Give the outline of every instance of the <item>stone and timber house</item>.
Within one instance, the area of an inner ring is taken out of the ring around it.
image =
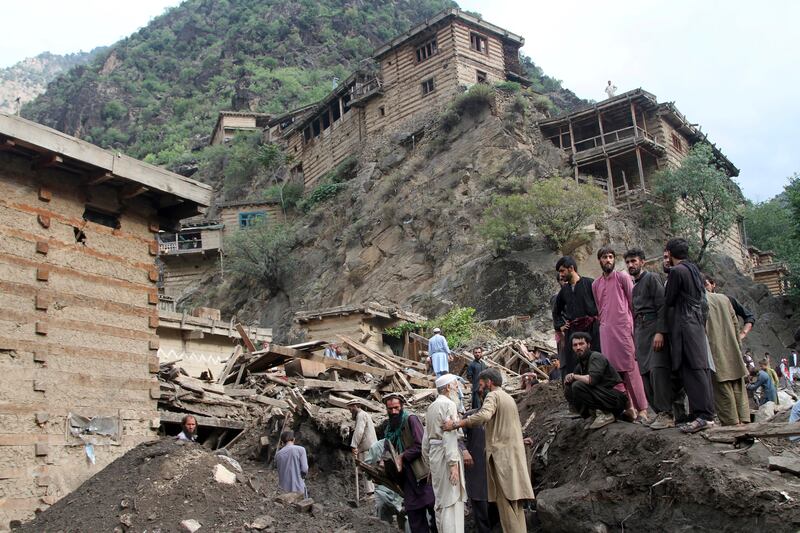
[[[0,112],[0,308],[0,493],[0,522],[5,528],[11,520],[25,519],[52,504],[134,446],[156,436],[160,423],[157,409],[159,360],[157,271],[153,260],[158,253],[158,231],[175,229],[179,220],[195,215],[211,203],[211,187],[26,120]]]

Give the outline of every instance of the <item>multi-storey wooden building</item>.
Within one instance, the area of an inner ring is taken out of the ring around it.
[[[297,179],[302,178],[307,189],[313,187],[321,177],[349,156],[357,152],[366,140],[390,131],[407,130],[414,131],[423,120],[444,107],[468,87],[476,83],[494,83],[509,80],[525,81],[521,74],[519,50],[524,43],[523,38],[457,9],[451,9],[442,12],[375,50],[372,65],[353,74],[317,105],[308,110],[283,133],[288,152],[296,162],[291,174]]]
[[[642,205],[652,187],[651,178],[658,169],[678,167],[693,145],[699,142],[708,142],[708,138],[695,124],[691,124],[672,103],[659,103],[654,95],[641,89],[635,89],[566,115],[540,121],[539,127],[544,137],[566,152],[573,169],[575,179],[584,182],[590,181],[607,192],[609,204],[623,207]],[[749,256],[743,240],[741,221],[732,227],[718,247],[720,251],[733,258],[741,270],[746,270]],[[718,148],[713,147],[717,163],[732,178],[740,172]]]
[[[158,251],[156,235],[162,227],[172,227],[211,202],[211,187],[104,149],[26,120],[0,113],[0,309],[0,458],[0,530],[11,520],[30,517],[35,510],[47,507],[135,445],[154,437],[160,424],[156,401],[160,394],[157,378],[159,340],[156,333],[159,322],[154,259]]]

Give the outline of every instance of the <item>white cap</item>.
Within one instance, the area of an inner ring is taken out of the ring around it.
[[[441,376],[435,380],[435,385],[437,389],[445,386],[457,380],[457,376],[453,374],[448,373]]]
[[[441,333],[441,329],[437,327],[433,329],[433,333],[435,334],[437,333]]]

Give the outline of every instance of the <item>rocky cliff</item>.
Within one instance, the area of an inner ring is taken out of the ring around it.
[[[76,66],[85,64],[98,54],[102,52],[105,48],[97,48],[89,52],[80,52],[72,54],[60,55],[45,52],[33,57],[25,59],[9,67],[0,70],[0,112],[17,113],[21,105],[26,104],[45,92],[47,85],[59,75]]]

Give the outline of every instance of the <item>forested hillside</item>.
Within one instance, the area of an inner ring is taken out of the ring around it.
[[[333,78],[344,79],[376,46],[443,9],[457,5],[449,0],[406,0],[399,2],[364,2],[349,0],[188,0],[153,20],[148,26],[116,44],[89,65],[75,69],[52,84],[46,93],[22,110],[24,116],[105,147],[114,147],[140,159],[177,169],[188,161],[195,162],[220,109],[247,109],[275,113],[318,100],[331,89]],[[546,77],[527,57],[523,62],[536,87],[549,90],[560,90],[559,81]]]

